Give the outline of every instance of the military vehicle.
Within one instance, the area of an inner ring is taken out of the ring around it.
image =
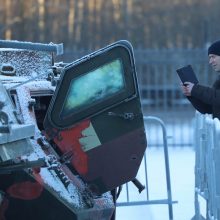
[[[129,42],[124,40],[116,42],[70,63],[55,62],[57,56],[63,53],[63,44],[46,44],[29,42],[0,40],[0,220],[13,220],[17,219],[26,220],[54,220],[58,219],[73,220],[115,220],[115,214],[116,200],[119,193],[120,186],[129,181],[133,181],[141,191],[143,187],[135,178],[147,145],[137,80],[135,64],[132,46]]]

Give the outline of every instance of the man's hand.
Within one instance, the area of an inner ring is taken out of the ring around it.
[[[189,82],[184,82],[184,84],[181,84],[181,88],[184,95],[187,96],[191,96],[191,92],[194,85],[193,83]]]

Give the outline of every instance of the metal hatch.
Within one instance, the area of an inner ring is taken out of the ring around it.
[[[71,163],[72,168],[87,182],[92,190],[98,193],[103,193],[135,178],[146,148],[146,138],[138,88],[133,52],[131,44],[127,41],[119,41],[82,58],[65,67],[62,73],[59,84],[49,106],[47,114],[44,121],[44,126],[47,137],[55,142],[62,154],[72,154]]]

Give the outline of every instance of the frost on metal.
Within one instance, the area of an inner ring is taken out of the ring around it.
[[[1,48],[0,51],[0,67],[2,67],[2,65],[6,65],[14,67],[16,76],[26,76],[35,77],[39,75],[39,74],[46,73],[51,68],[52,64],[52,58],[51,53],[47,52],[39,51],[24,50],[16,49],[11,49]]]
[[[46,51],[50,45],[32,45],[28,43],[20,46],[38,46],[45,51],[25,49],[0,48],[0,111],[4,112],[0,118],[0,218],[6,219],[7,213],[16,213],[22,212],[17,208],[11,205],[13,202],[13,193],[18,194],[28,208],[30,201],[25,202],[25,195],[31,196],[38,189],[39,197],[35,199],[34,203],[39,211],[42,202],[47,205],[47,212],[42,212],[43,217],[39,219],[55,219],[59,219],[56,214],[52,215],[50,213],[63,213],[65,220],[65,212],[72,213],[68,219],[81,220],[87,219],[96,220],[108,220],[115,208],[110,191],[98,197],[89,190],[87,184],[67,166],[68,162],[61,160],[62,156],[47,139],[42,126],[42,122],[47,112],[48,106],[56,88],[51,79],[59,80],[61,71],[61,67],[53,63],[51,51]],[[19,170],[19,176],[14,170],[6,175],[2,174],[4,170],[4,165],[8,163],[10,168],[14,169],[19,164],[19,161],[31,163],[39,161],[43,161],[44,165],[33,167],[26,167]],[[30,182],[29,187],[38,186],[38,188],[20,189],[24,182],[23,186]],[[14,215],[20,219],[36,219],[33,213],[30,218]],[[57,204],[57,210],[52,210],[50,203]],[[91,129],[85,132],[93,135],[94,131]],[[14,187],[16,190],[11,194],[9,189]],[[7,203],[7,209],[2,208],[1,205]],[[6,190],[2,189],[2,184],[1,180],[5,180],[3,184]],[[4,114],[8,118],[8,122],[3,118]],[[3,129],[8,126],[6,133]],[[7,201],[3,195],[7,194]],[[82,140],[87,144],[88,140]],[[96,139],[96,145],[100,145]],[[89,148],[94,147],[90,143]],[[20,199],[17,206],[20,207]],[[100,218],[96,215],[100,213]],[[44,196],[47,192],[48,197]],[[20,42],[11,42],[13,44]],[[0,39],[0,47],[2,42]]]
[[[24,41],[10,40],[0,40],[0,47],[4,48],[8,48],[25,49],[29,50],[44,51],[53,52],[59,55],[63,54],[63,43],[57,44],[52,43],[52,42],[48,44],[42,43],[36,43]]]

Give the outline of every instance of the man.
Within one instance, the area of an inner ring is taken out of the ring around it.
[[[220,40],[215,42],[208,48],[209,63],[212,67],[215,72],[219,73],[219,74],[217,78],[212,87],[204,86],[205,85],[196,84],[196,85],[190,82],[185,82],[184,85],[182,83],[181,87],[183,94],[186,95],[189,100],[196,110],[203,114],[208,113],[208,114],[212,114],[213,118],[217,118],[220,119]]]

